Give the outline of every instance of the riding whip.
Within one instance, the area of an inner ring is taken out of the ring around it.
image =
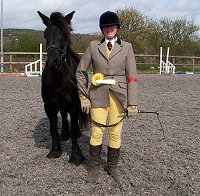
[[[93,123],[98,126],[103,127],[112,127],[117,125],[118,124],[128,116],[128,114],[127,110],[123,111],[125,112],[125,114],[123,118],[121,119],[116,123],[110,125],[102,124],[93,120],[93,118],[92,120],[89,114],[89,117],[90,119],[92,123]],[[156,111],[150,111],[138,110],[138,113],[145,114],[145,113],[148,114],[156,114],[157,116],[157,118],[160,124],[161,128],[163,132],[163,138],[165,138],[165,135],[163,127],[159,117],[159,113]],[[84,89],[81,85],[79,81],[75,80],[78,82],[82,89],[80,89],[76,83],[71,80],[71,83],[77,88],[87,97],[88,97],[88,96]],[[76,80],[76,76],[73,73],[71,69],[69,69],[72,74],[72,75]],[[65,74],[64,71],[63,74]]]
[[[165,138],[165,135],[163,127],[159,117],[159,113],[156,111],[148,111],[138,110],[138,113],[145,114],[143,113],[152,114],[156,114],[157,116],[157,118],[160,124],[161,128],[163,132],[163,138]]]

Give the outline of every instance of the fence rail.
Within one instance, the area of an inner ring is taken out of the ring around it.
[[[25,65],[37,60],[39,57],[40,53],[38,52],[5,52],[3,53],[4,59],[4,70],[7,71],[12,71],[19,70],[24,71],[25,69]],[[169,60],[176,66],[185,66],[193,69],[200,68],[200,57],[190,56],[169,56]],[[154,67],[159,67],[160,60],[159,57],[161,56],[157,55],[156,55],[136,54],[135,53],[136,60],[136,64],[139,65],[144,65]],[[46,53],[44,52],[42,53],[43,57],[43,62],[45,62],[46,57]],[[84,53],[78,53],[81,55]]]

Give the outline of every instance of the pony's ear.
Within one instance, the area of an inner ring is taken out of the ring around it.
[[[47,26],[51,23],[51,20],[48,18],[50,17],[48,17],[40,12],[41,11],[37,11],[37,12],[41,18],[44,24]]]
[[[65,16],[65,18],[70,24],[72,17],[73,19],[73,16],[75,12],[76,11],[72,11],[72,12]]]

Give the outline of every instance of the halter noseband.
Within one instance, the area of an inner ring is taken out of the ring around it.
[[[49,49],[54,48],[52,49],[57,49],[61,54],[60,58],[62,63],[65,63],[66,61],[66,53],[68,48],[68,44],[67,41],[66,41],[63,49],[62,49],[54,44],[51,45],[47,47],[46,51],[48,52]]]

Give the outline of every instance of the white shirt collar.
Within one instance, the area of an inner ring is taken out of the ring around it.
[[[117,41],[117,37],[115,37],[111,40],[109,40],[105,38],[106,44],[110,41],[113,47],[116,41]]]

